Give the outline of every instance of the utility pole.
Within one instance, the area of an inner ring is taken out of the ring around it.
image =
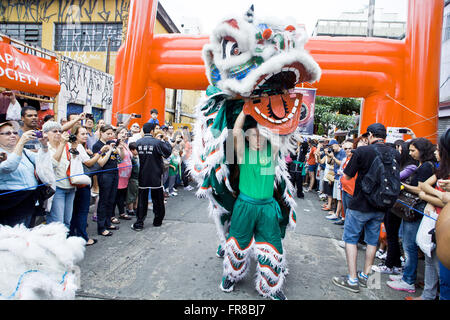
[[[374,33],[374,24],[375,6],[375,0],[370,0],[369,4],[368,15],[368,22],[367,37],[373,37]]]
[[[107,45],[107,49],[106,64],[105,72],[108,73],[109,73],[110,65],[110,49],[111,39],[108,35]]]

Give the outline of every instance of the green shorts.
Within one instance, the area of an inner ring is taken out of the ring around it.
[[[138,180],[136,179],[129,179],[127,190],[126,203],[128,205],[135,202],[137,200],[138,192]]]
[[[246,195],[241,192],[234,205],[233,212],[231,218],[231,222],[229,238],[234,237],[241,248],[246,248],[250,243],[254,237],[256,243],[267,243],[273,245],[281,255],[283,253],[282,246],[280,224],[282,217],[279,205],[274,198],[265,199],[261,200],[252,198]]]

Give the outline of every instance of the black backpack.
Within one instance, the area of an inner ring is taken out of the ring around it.
[[[396,202],[400,192],[401,183],[400,178],[400,170],[399,165],[396,160],[395,153],[397,151],[390,147],[385,147],[379,148],[378,145],[373,145],[374,149],[377,154],[369,169],[369,170],[362,180],[361,183],[362,190],[370,205],[381,211],[386,211],[393,207]]]

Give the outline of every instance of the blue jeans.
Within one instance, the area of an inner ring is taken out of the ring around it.
[[[416,243],[416,236],[420,225],[421,219],[417,221],[413,222],[408,222],[403,220],[402,228],[403,240],[402,239],[403,248],[406,258],[405,264],[403,272],[403,280],[410,285],[415,284],[416,280],[417,273],[418,257],[418,247]]]
[[[57,187],[53,199],[51,210],[46,220],[48,224],[54,222],[58,222],[63,223],[69,230],[72,216],[73,207],[76,188],[70,189],[65,189]]]
[[[364,241],[369,245],[373,246],[377,246],[378,244],[379,237],[381,225],[384,219],[384,212],[362,212],[354,210],[348,208],[346,214],[343,237],[343,241],[347,243],[356,245],[364,229]]]
[[[450,300],[450,269],[447,269],[440,261],[439,263],[439,267],[440,295],[440,300]]]
[[[346,215],[347,215],[348,204],[352,198],[352,196],[346,192],[344,191],[342,191],[342,204],[345,216]]]
[[[81,237],[88,242],[89,238],[86,230],[87,226],[87,219],[89,211],[90,205],[91,190],[89,186],[83,188],[79,188],[76,190],[73,211],[70,228],[69,236],[73,236]]]

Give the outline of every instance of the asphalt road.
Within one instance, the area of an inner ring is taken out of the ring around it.
[[[196,198],[193,191],[186,191],[180,186],[177,197],[169,198],[166,207],[166,216],[162,226],[157,228],[152,226],[153,212],[149,210],[144,231],[134,232],[130,227],[134,220],[129,221],[121,220],[120,227],[111,237],[98,236],[96,232],[96,223],[91,220],[92,211],[89,216],[88,234],[98,239],[98,243],[86,249],[85,258],[79,265],[81,269],[81,286],[77,293],[77,299],[138,300],[264,300],[256,291],[254,287],[255,266],[253,262],[247,278],[236,284],[234,292],[224,293],[218,288],[222,274],[222,260],[215,255],[218,243],[215,227],[208,215],[208,204],[206,200]],[[387,287],[388,276],[377,274],[372,280],[372,289],[363,288],[356,294],[335,286],[331,280],[333,276],[347,274],[345,251],[338,244],[344,229],[325,219],[326,213],[319,208],[321,203],[315,193],[307,193],[304,199],[297,199],[297,228],[293,231],[288,231],[283,243],[288,264],[289,273],[286,279],[284,291],[289,300],[403,300],[407,293],[395,291]],[[364,251],[362,247],[358,251],[358,270],[363,267]],[[423,281],[423,260],[419,260],[418,282]],[[419,295],[419,289],[415,295]]]

